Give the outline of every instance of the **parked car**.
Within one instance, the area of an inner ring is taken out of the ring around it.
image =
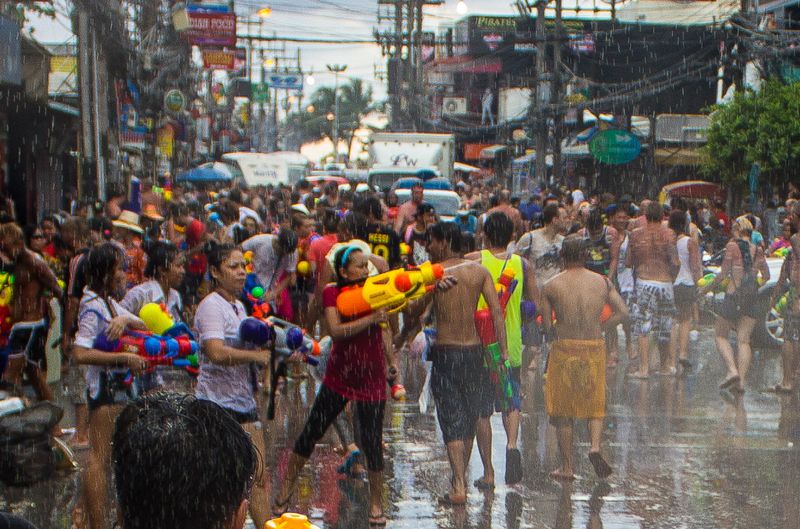
[[[783,334],[784,328],[783,315],[773,307],[771,302],[773,293],[779,277],[784,258],[771,256],[766,258],[770,273],[770,280],[759,287],[758,296],[754,301],[759,308],[760,315],[753,333],[753,343],[766,348],[779,348],[783,343]],[[721,291],[707,294],[703,300],[703,309],[715,314],[725,296]],[[722,257],[722,253],[713,256],[704,258],[704,273],[719,273]]]
[[[456,192],[447,190],[425,189],[423,192],[423,200],[433,206],[437,215],[442,220],[450,222],[454,221],[457,212],[460,204],[460,198]],[[402,204],[410,200],[411,196],[411,189],[397,189],[396,194],[398,198],[398,204]]]

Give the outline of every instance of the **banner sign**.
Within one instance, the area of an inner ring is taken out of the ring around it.
[[[206,12],[189,11],[188,13],[191,28],[186,33],[190,44],[201,46],[225,46],[234,47],[236,43],[236,15],[232,13]]]
[[[242,49],[220,50],[213,50],[205,49],[201,51],[205,69],[235,71],[240,69],[242,59],[246,60],[246,50]]]
[[[299,74],[271,74],[267,76],[267,83],[271,88],[293,90],[302,90],[303,86],[303,76]]]

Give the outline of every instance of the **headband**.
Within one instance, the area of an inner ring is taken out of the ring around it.
[[[347,246],[345,251],[343,252],[341,260],[339,267],[341,268],[345,267],[348,259],[352,252],[356,250],[361,251],[361,249],[353,245],[349,245],[351,246]]]

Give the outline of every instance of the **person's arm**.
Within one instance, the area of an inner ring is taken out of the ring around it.
[[[629,234],[629,239],[628,250],[626,256],[625,267],[630,268],[635,270],[637,265],[636,258],[637,251],[635,241],[635,233],[633,232]]]
[[[549,289],[547,283],[543,286],[541,300],[541,305],[538,311],[542,317],[542,325],[546,334],[550,334],[554,325],[552,318],[553,312]]]
[[[612,309],[612,315],[602,326],[607,329],[615,329],[619,324],[624,322],[629,317],[629,311],[623,299],[614,287],[608,282],[608,303]]]
[[[786,258],[783,262],[780,270],[778,279],[772,293],[770,306],[774,306],[777,300],[788,290],[788,285],[790,280],[789,273],[791,265],[791,258]]]
[[[146,359],[134,353],[110,352],[100,351],[96,349],[83,347],[75,344],[72,349],[72,355],[77,362],[81,364],[126,367],[130,368],[134,374],[138,374],[145,369],[147,364]]]
[[[348,322],[342,322],[340,314],[335,306],[325,307],[324,314],[330,335],[334,341],[345,339],[351,337],[364,331],[373,325],[388,322],[388,316],[384,309],[372,312],[365,316],[356,320]]]
[[[268,349],[252,350],[245,350],[232,347],[225,344],[224,340],[216,338],[203,340],[202,347],[204,352],[210,361],[217,365],[224,366],[229,366],[252,363],[254,362],[263,366],[268,365],[272,353]]]
[[[37,259],[33,259],[33,266],[34,272],[38,280],[45,289],[50,290],[52,297],[55,297],[59,299],[63,297],[63,292],[58,283],[58,279],[52,271],[43,260]]]
[[[482,294],[490,311],[495,329],[495,333],[504,361],[508,359],[508,350],[504,316],[491,275],[484,269],[482,270],[484,279],[482,286]]]
[[[526,300],[534,302],[538,306],[541,299],[541,295],[536,281],[534,265],[522,257],[523,267],[523,271],[524,279],[523,277],[524,287],[523,296]]]
[[[702,260],[698,244],[689,236],[688,245],[689,263],[694,283],[696,284],[698,280],[702,277],[703,273]]]
[[[770,278],[770,272],[768,264],[765,257],[764,253],[761,248],[757,248],[756,252],[755,263],[757,268],[760,272],[763,283],[769,282]]]
[[[532,239],[531,233],[529,232],[522,235],[515,246],[515,254],[522,256],[527,255],[529,252]]]
[[[610,251],[610,261],[609,265],[608,278],[613,281],[619,266],[619,256],[621,245],[624,239],[624,237],[618,234],[613,240]]]
[[[677,243],[676,236],[670,231],[669,237],[668,250],[668,257],[670,266],[672,281],[674,281],[678,274],[680,270],[680,259],[677,250]]]

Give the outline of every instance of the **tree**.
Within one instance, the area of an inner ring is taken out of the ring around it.
[[[733,187],[741,189],[746,186],[749,172],[754,163],[759,164],[763,178],[777,184],[800,177],[800,83],[786,84],[774,80],[765,83],[759,94],[749,91],[737,94],[729,104],[713,106],[707,144],[703,148],[704,157],[702,171],[706,176],[716,177]]]
[[[302,138],[303,142],[314,141],[325,138],[333,139],[334,124],[332,119],[335,108],[335,97],[334,88],[325,86],[318,89],[313,93],[306,111],[293,113],[286,118],[285,126],[295,134]],[[359,79],[351,79],[349,83],[339,87],[339,138],[348,141],[348,154],[353,140],[355,131],[359,128],[361,120],[373,107],[371,88],[364,88],[363,82]]]

